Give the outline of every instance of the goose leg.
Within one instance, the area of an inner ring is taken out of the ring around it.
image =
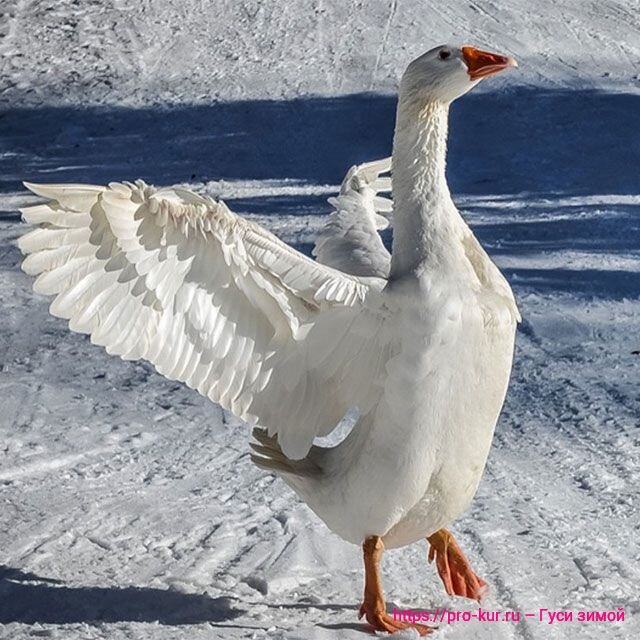
[[[459,546],[452,533],[445,529],[440,529],[426,539],[430,546],[428,557],[429,563],[436,559],[436,567],[445,587],[447,594],[461,596],[480,601],[487,591],[487,583],[474,573],[469,562]]]
[[[380,562],[384,549],[383,539],[378,536],[373,536],[366,539],[363,544],[365,571],[365,580],[364,601],[360,609],[359,618],[366,617],[367,622],[377,631],[385,631],[391,633],[408,628],[415,628],[421,636],[429,634],[433,629],[424,625],[410,623],[397,620],[386,612],[386,608],[382,586],[380,571]]]

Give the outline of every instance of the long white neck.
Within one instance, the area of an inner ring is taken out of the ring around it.
[[[392,161],[394,212],[394,231],[391,270],[392,279],[417,270],[426,264],[446,266],[457,253],[456,241],[462,221],[452,201],[445,176],[447,137],[448,105],[435,101],[422,103],[401,97],[398,107]]]

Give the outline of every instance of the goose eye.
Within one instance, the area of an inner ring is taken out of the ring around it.
[[[439,52],[439,57],[441,60],[445,60],[447,59],[451,56],[451,52],[447,50],[443,50]]]

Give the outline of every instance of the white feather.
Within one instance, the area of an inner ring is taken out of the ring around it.
[[[314,246],[313,255],[322,263],[353,275],[386,278],[389,272],[390,256],[378,232],[388,226],[388,221],[377,213],[392,213],[392,200],[377,196],[378,191],[388,191],[390,187],[390,178],[380,178],[380,174],[390,170],[390,158],[384,160],[352,167],[343,181],[339,195],[328,200],[335,209],[329,217]]]
[[[24,210],[25,219],[42,227],[20,238],[19,247],[28,255],[23,268],[38,277],[36,288],[43,293],[56,294],[51,312],[68,319],[73,330],[91,333],[92,341],[123,357],[149,359],[164,375],[186,381],[243,417],[257,417],[264,425],[283,435],[280,446],[295,457],[305,456],[319,428],[331,430],[335,415],[344,413],[353,399],[346,400],[341,393],[319,404],[307,395],[314,386],[305,381],[308,353],[319,349],[299,338],[299,330],[335,313],[358,315],[369,297],[377,295],[383,283],[372,284],[316,263],[295,251],[263,229],[232,214],[227,207],[182,189],[156,191],[141,182],[98,187],[89,185],[29,185],[30,189],[50,201]],[[306,420],[305,405],[313,413]]]

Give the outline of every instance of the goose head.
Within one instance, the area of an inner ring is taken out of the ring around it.
[[[448,104],[467,92],[484,78],[494,75],[508,68],[518,66],[512,57],[485,51],[469,46],[458,46],[442,45],[432,49],[410,63],[402,78],[400,90],[401,98],[416,100],[423,103],[435,101]]]

